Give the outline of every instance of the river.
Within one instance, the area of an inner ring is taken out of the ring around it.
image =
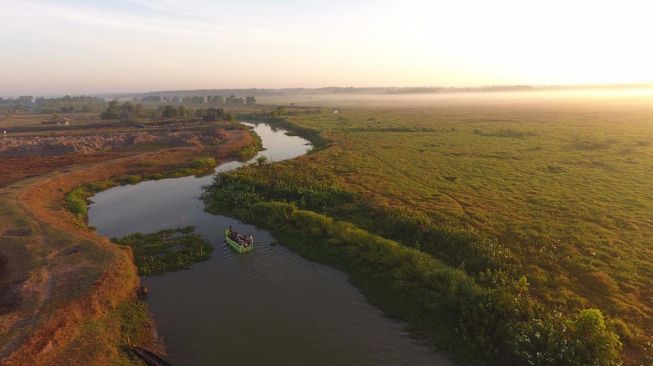
[[[140,279],[150,290],[147,301],[167,349],[169,359],[173,365],[448,365],[450,361],[409,336],[403,323],[385,318],[379,310],[367,302],[358,289],[349,284],[346,275],[332,268],[308,261],[276,242],[269,232],[228,217],[205,213],[201,199],[202,187],[211,183],[214,176],[198,177],[190,176],[111,188],[92,197],[93,204],[89,207],[89,225],[96,227],[100,234],[110,237],[119,237],[135,232],[149,233],[163,229],[191,225],[215,246],[211,260],[193,265],[190,269]],[[253,128],[261,137],[265,150],[257,154],[273,162],[290,159],[307,153],[311,147],[308,141],[262,123]],[[238,255],[224,243],[223,229],[231,224],[238,232],[252,233],[257,241],[255,252]],[[229,162],[216,167],[217,172],[238,168],[243,163]]]

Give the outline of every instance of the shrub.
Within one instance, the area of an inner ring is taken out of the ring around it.
[[[213,250],[213,246],[199,235],[194,233],[194,227],[188,227],[177,229],[169,229],[150,234],[135,233],[121,238],[111,238],[116,244],[128,246],[132,248],[136,265],[141,275],[151,275],[188,268],[191,264],[209,259]]]
[[[194,169],[209,169],[214,168],[217,164],[216,160],[210,157],[207,157],[198,159],[192,161],[191,166]]]

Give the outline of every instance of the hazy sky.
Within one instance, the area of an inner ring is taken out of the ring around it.
[[[625,83],[653,82],[653,5],[650,1],[518,0],[458,0],[454,1],[416,0],[389,1],[231,0],[116,0],[112,1],[38,0],[0,0],[0,95],[83,93],[209,88],[356,86],[467,86],[513,84]]]

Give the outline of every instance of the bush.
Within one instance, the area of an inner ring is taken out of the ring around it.
[[[216,160],[210,157],[206,157],[204,158],[193,160],[193,161],[190,166],[194,169],[209,169],[214,168],[217,164]]]
[[[451,254],[454,258],[444,263],[429,254],[374,234],[346,221],[338,221],[326,215],[299,208],[292,202],[268,201],[269,197],[297,198],[303,204],[316,204],[309,198],[315,188],[298,187],[293,190],[290,184],[273,184],[261,177],[246,177],[237,173],[219,175],[204,197],[208,210],[215,213],[229,213],[241,219],[275,231],[275,236],[281,235],[285,244],[314,260],[319,260],[347,271],[367,296],[387,313],[408,321],[415,332],[430,338],[438,347],[446,347],[462,362],[471,364],[594,365],[618,365],[621,346],[618,336],[606,328],[603,317],[597,309],[584,310],[576,321],[557,313],[551,314],[530,297],[526,279],[516,280],[500,268],[506,252],[495,242],[474,233],[444,230],[432,227],[422,220],[400,216],[388,218],[382,224],[403,218],[410,228],[398,228],[396,234],[424,239],[425,245],[434,252]],[[328,200],[339,201],[339,192],[326,189]],[[469,268],[480,271],[476,279],[470,275]],[[459,268],[450,267],[449,262],[459,262]],[[429,242],[427,235],[434,237]]]
[[[188,268],[191,264],[209,259],[213,250],[213,246],[199,235],[194,233],[194,227],[164,230],[151,234],[134,233],[124,237],[111,239],[117,244],[128,246],[132,248],[136,265],[141,275],[153,275]]]
[[[86,218],[88,212],[87,203],[87,199],[91,194],[82,187],[77,187],[72,191],[67,194],[65,198],[67,207],[77,218],[82,220]]]

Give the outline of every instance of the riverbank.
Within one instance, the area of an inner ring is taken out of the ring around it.
[[[615,365],[620,363],[623,329],[617,321],[606,317],[589,302],[566,307],[548,306],[538,295],[541,288],[531,288],[532,275],[516,265],[519,255],[490,236],[469,228],[457,228],[447,224],[449,217],[444,210],[420,212],[419,207],[437,200],[429,199],[403,206],[403,199],[412,199],[413,190],[431,187],[424,180],[410,175],[403,176],[402,194],[382,187],[395,185],[379,175],[379,169],[394,177],[411,166],[405,159],[402,167],[378,165],[378,153],[394,147],[394,159],[406,153],[396,148],[406,138],[415,139],[425,133],[429,136],[457,133],[455,128],[409,127],[363,128],[340,116],[297,117],[284,123],[284,128],[296,123],[311,131],[305,137],[318,133],[331,140],[331,148],[287,162],[270,166],[252,166],[220,176],[205,196],[209,212],[229,215],[273,231],[275,236],[306,257],[345,270],[369,299],[388,314],[410,322],[414,334],[428,338],[436,348],[446,350],[462,363],[487,364],[525,364],[549,361],[561,364],[586,364]],[[381,147],[368,143],[366,139],[376,142],[377,136],[383,136]]]
[[[130,323],[139,322],[147,328],[147,319],[143,319],[143,310],[136,301],[135,292],[138,282],[138,277],[129,251],[118,247],[107,239],[79,224],[78,220],[68,209],[63,196],[77,186],[121,176],[156,173],[184,166],[196,158],[207,155],[220,159],[236,156],[242,147],[253,144],[253,139],[246,130],[227,130],[223,144],[216,146],[199,146],[163,149],[129,156],[93,164],[62,169],[37,177],[17,182],[0,190],[0,250],[6,275],[2,279],[2,313],[0,317],[0,358],[3,364],[13,365],[36,364],[42,365],[81,364],[90,365],[134,362],[124,354],[125,334],[140,335],[141,339],[131,339],[131,341],[152,342],[154,337],[131,327]]]

